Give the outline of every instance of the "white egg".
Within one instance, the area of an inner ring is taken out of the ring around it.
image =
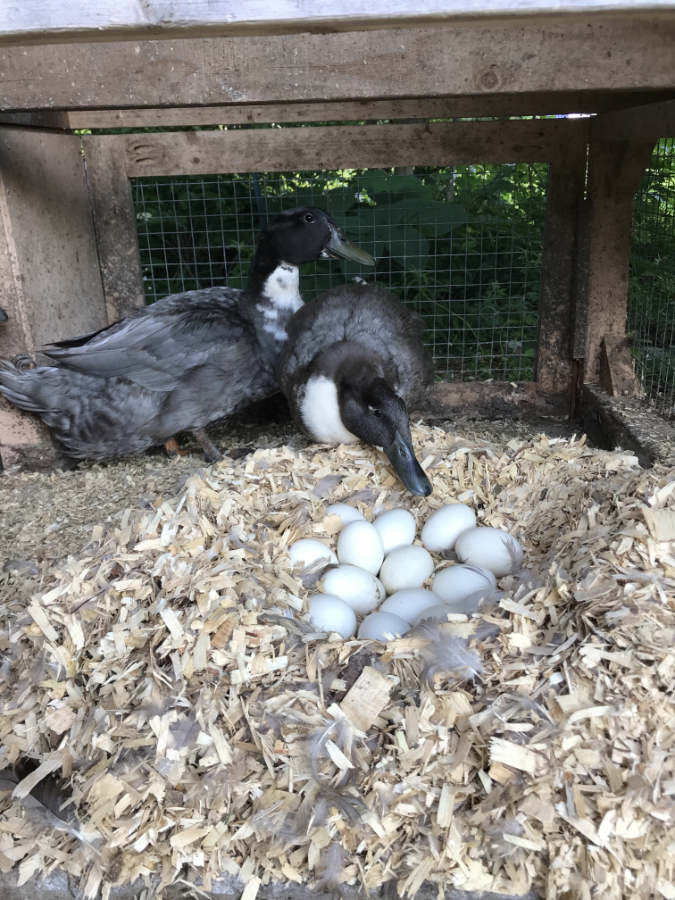
[[[366,615],[376,609],[385,597],[386,593],[384,588],[377,576],[366,570],[352,565],[341,565],[328,571],[323,580],[323,591],[339,596],[360,616]]]
[[[328,594],[314,594],[309,599],[310,603],[309,618],[312,625],[320,631],[336,632],[346,639],[355,635],[357,622],[355,612],[346,602],[336,595]]]
[[[517,540],[507,532],[496,528],[486,527],[479,527],[466,532],[459,537],[455,546],[455,551],[461,563],[488,569],[498,578],[509,574],[517,569],[522,561],[524,553],[522,547]]]
[[[362,622],[358,632],[358,639],[368,639],[384,641],[389,640],[398,636],[403,636],[410,628],[408,622],[398,616],[391,613],[378,611],[370,614]]]
[[[301,539],[293,544],[289,549],[289,555],[291,562],[294,567],[306,567],[316,562],[325,558],[325,564],[337,564],[338,560],[332,550],[324,544],[319,541],[312,539]]]
[[[447,615],[458,612],[445,604],[439,604],[434,606],[428,607],[420,611],[416,616],[411,623],[412,626],[415,626],[427,619],[435,619],[443,623],[447,622]]]
[[[455,503],[439,508],[427,520],[422,530],[421,537],[423,545],[430,551],[437,552],[452,550],[459,535],[468,529],[476,527],[476,516],[472,508],[460,503]]]
[[[337,546],[337,553],[340,563],[353,565],[377,575],[384,559],[384,548],[380,534],[371,524],[365,521],[355,521],[345,526],[339,536]]]
[[[373,524],[380,534],[383,541],[385,557],[394,550],[403,546],[412,545],[416,534],[416,522],[411,513],[403,509],[394,509],[384,513],[375,519]]]
[[[494,574],[487,569],[464,565],[455,565],[440,571],[435,577],[432,586],[433,591],[455,612],[468,613],[475,611],[480,606],[480,601],[494,596],[497,584]]]
[[[391,552],[382,565],[379,575],[380,579],[388,595],[406,589],[420,588],[424,581],[433,574],[434,566],[433,560],[428,551],[421,547],[413,545],[397,549]]]
[[[345,503],[336,503],[327,507],[326,511],[326,515],[337,515],[342,521],[343,527],[348,524],[354,521],[366,521],[363,515],[357,508]]]
[[[380,607],[379,611],[395,614],[409,623],[413,622],[426,608],[436,606],[442,602],[441,598],[433,592],[422,588],[401,590],[388,597]]]

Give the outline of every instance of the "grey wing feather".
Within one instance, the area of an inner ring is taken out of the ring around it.
[[[178,385],[178,375],[204,363],[225,345],[237,340],[244,326],[236,312],[240,291],[222,288],[173,295],[97,333],[44,350],[47,355],[69,369],[101,376],[121,376],[150,390],[171,391]]]

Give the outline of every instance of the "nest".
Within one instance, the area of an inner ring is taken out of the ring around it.
[[[0,872],[16,868],[19,884],[59,867],[80,881],[85,898],[142,878],[158,892],[179,878],[208,888],[224,872],[242,880],[246,900],[270,881],[373,888],[391,881],[400,896],[412,896],[423,884],[521,894],[533,886],[549,898],[590,897],[593,885],[604,898],[673,898],[675,787],[673,687],[675,683],[675,472],[641,470],[634,455],[589,449],[582,439],[458,445],[453,434],[418,425],[412,435],[435,492],[425,500],[402,493],[383,456],[363,447],[258,450],[245,461],[225,460],[191,477],[177,497],[157,497],[149,508],[126,508],[108,525],[96,525],[85,551],[45,569],[38,593],[21,592],[21,570],[6,575],[0,635],[0,767],[10,771],[30,756],[40,765],[0,795]],[[456,615],[435,634],[417,634],[384,644],[313,633],[305,614],[317,574],[292,572],[286,549],[299,538],[312,537],[334,545],[336,522],[324,516],[326,504],[349,499],[371,520],[378,510],[403,505],[422,524],[432,510],[456,500],[473,505],[481,524],[507,529],[525,545],[525,569],[502,580],[499,602],[470,619]],[[458,639],[481,663],[468,671],[429,662],[435,645]],[[57,810],[54,784],[41,797],[49,815],[36,816],[25,799],[40,805],[39,786],[58,776],[69,781]]]

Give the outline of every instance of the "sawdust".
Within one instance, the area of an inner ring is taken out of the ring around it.
[[[109,473],[131,472],[136,494],[119,491],[122,509],[105,515],[87,499],[77,508],[88,543],[67,557],[42,554],[34,573],[17,566],[2,574],[0,617],[0,766],[28,754],[71,778],[82,838],[62,830],[40,830],[7,793],[0,814],[0,872],[16,868],[19,883],[60,866],[80,881],[85,898],[140,877],[167,886],[179,877],[208,886],[223,871],[245,883],[245,900],[270,881],[374,887],[390,881],[399,895],[412,896],[423,883],[518,894],[534,886],[548,898],[674,898],[675,730],[675,552],[670,538],[675,524],[675,472],[660,468],[643,471],[632,454],[593,450],[581,440],[524,436],[507,442],[483,430],[481,438],[420,425],[412,431],[418,454],[435,488],[426,500],[403,493],[382,456],[374,449],[271,446],[199,470],[172,493],[196,461],[161,462],[156,458],[96,468],[55,476],[95,499]],[[385,645],[314,634],[305,619],[308,590],[288,562],[287,547],[302,536],[334,542],[322,524],[326,504],[350,498],[371,519],[378,507],[405,506],[422,522],[442,504],[456,499],[474,506],[480,523],[505,528],[520,539],[526,550],[525,571],[502,580],[500,602],[470,621],[456,616],[442,631],[471,639],[485,670],[471,682],[438,672],[430,688],[419,678],[430,641],[408,637]],[[35,475],[17,484],[44,484]]]

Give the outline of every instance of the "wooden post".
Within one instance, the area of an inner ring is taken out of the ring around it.
[[[587,298],[585,337],[585,359],[583,377],[584,382],[598,383],[600,378],[601,344],[606,335],[619,337],[625,335],[632,212],[634,196],[649,162],[654,144],[653,140],[590,140],[589,149],[587,200],[588,205],[587,254],[587,284],[581,291]]]
[[[563,395],[569,403],[572,397],[573,381],[573,351],[576,253],[578,240],[577,229],[580,208],[584,195],[586,172],[586,139],[576,131],[570,141],[566,143],[560,156],[552,162],[549,172],[545,226],[544,226],[537,351],[535,378],[539,390],[550,394]]]
[[[115,322],[144,305],[144,293],[135,219],[131,190],[126,167],[125,141],[108,136],[103,137],[89,136],[83,139],[83,144],[93,217],[96,234],[102,281],[109,324]]]
[[[8,320],[0,325],[0,358],[10,359],[19,353],[35,356],[40,347],[49,342],[99,329],[107,323],[79,137],[34,129],[0,127],[0,305],[8,315]],[[38,418],[22,413],[0,398],[0,458],[4,467],[23,462],[39,466],[41,461],[48,465],[53,459],[53,450]]]

